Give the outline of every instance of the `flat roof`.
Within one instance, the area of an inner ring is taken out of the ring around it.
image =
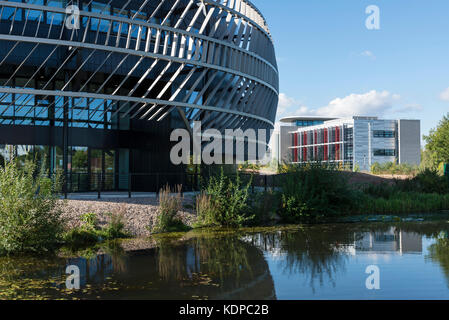
[[[292,117],[287,117],[280,119],[280,122],[287,123],[289,123],[297,121],[327,121],[339,119],[340,118],[332,117],[327,117],[307,116],[290,116]]]

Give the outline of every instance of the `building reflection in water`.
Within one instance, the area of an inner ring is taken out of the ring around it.
[[[389,254],[396,253],[401,255],[406,253],[409,254],[420,254],[423,252],[422,235],[415,233],[403,231],[395,227],[390,227],[390,230],[379,232],[373,232],[355,233],[355,241],[353,253],[355,254],[367,252],[372,253],[387,253]]]

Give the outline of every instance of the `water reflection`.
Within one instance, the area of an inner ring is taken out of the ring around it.
[[[348,250],[348,248],[353,241],[353,234],[342,232],[337,228],[329,226],[321,226],[317,227],[307,227],[294,231],[283,231],[273,234],[266,235],[262,234],[255,235],[249,238],[252,244],[271,254],[271,256],[276,258],[281,266],[284,273],[293,274],[303,274],[311,288],[314,289],[316,284],[322,285],[327,282],[335,286],[334,275],[338,272],[344,272],[345,268],[346,255],[342,254]]]
[[[224,233],[192,232],[180,239],[159,239],[156,248],[125,253],[118,245],[105,248],[106,254],[84,254],[84,258],[0,258],[0,298],[26,298],[131,299],[266,299],[286,298],[290,299],[307,298],[368,298],[364,285],[365,267],[374,262],[383,263],[382,267],[386,269],[385,276],[388,281],[380,295],[384,298],[407,298],[416,293],[426,293],[449,298],[449,224],[445,222],[427,223],[322,225],[274,229],[262,231],[228,232]],[[65,269],[66,265],[77,265],[81,272],[81,290],[76,292],[65,291]],[[413,276],[415,287],[408,287],[406,280]],[[415,273],[403,278],[404,270]]]
[[[355,236],[356,239],[354,247],[354,254],[366,252],[375,253],[396,253],[400,254],[407,253],[412,253],[421,254],[423,250],[422,241],[422,237],[420,234],[412,232],[406,232],[396,227],[390,227],[389,231],[375,232],[356,233]]]

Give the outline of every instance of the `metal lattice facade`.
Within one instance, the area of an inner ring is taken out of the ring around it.
[[[260,12],[249,1],[237,0],[183,0],[75,1],[31,0],[27,2],[17,1],[0,1],[0,124],[21,125],[46,125],[63,126],[64,118],[70,119],[71,126],[91,128],[120,129],[127,128],[125,121],[136,119],[157,123],[175,113],[187,128],[194,121],[202,121],[203,129],[246,128],[272,128],[275,117],[278,99],[278,74],[273,44],[266,22]],[[67,28],[67,21],[74,22],[72,14],[79,14],[79,28]],[[76,5],[80,11],[67,10],[68,5]]]

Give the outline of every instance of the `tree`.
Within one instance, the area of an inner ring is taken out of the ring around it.
[[[427,142],[426,149],[427,152],[430,152],[430,157],[437,168],[439,164],[444,163],[449,163],[449,113],[444,116],[442,122],[441,120],[437,128],[430,131],[429,135],[424,137],[425,141]]]

